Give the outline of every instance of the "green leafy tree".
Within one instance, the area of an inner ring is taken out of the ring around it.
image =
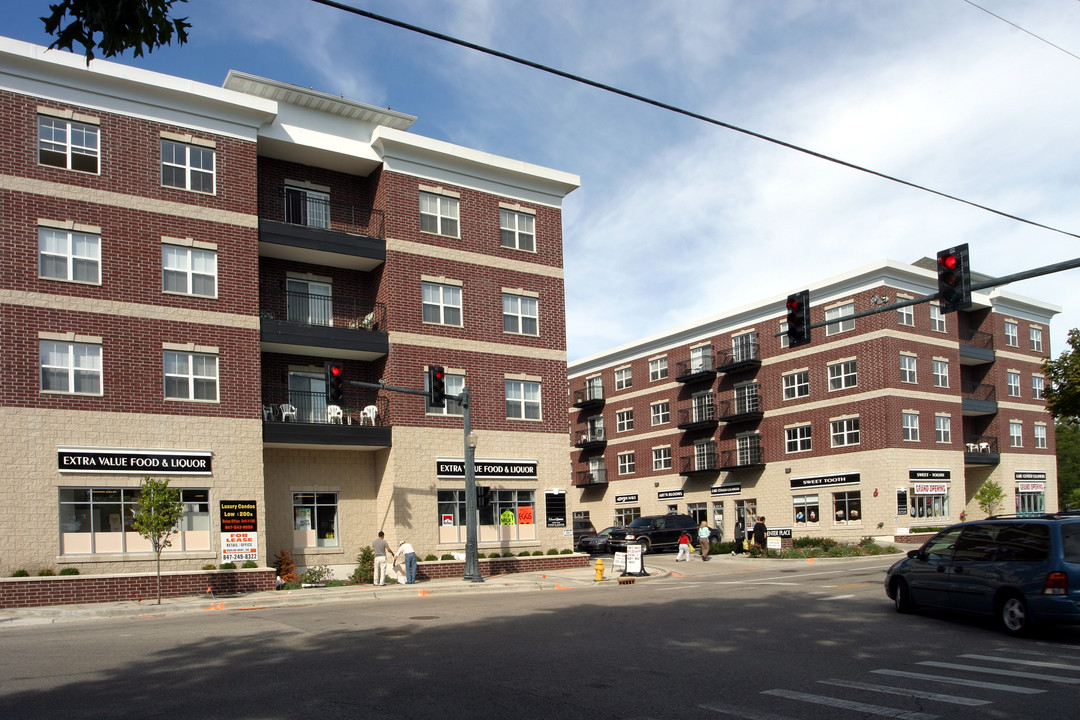
[[[191,27],[186,18],[170,18],[175,3],[188,0],[63,0],[49,6],[52,15],[39,18],[44,22],[46,32],[56,38],[50,47],[73,51],[73,44],[78,43],[84,48],[87,64],[95,57],[95,47],[106,57],[113,57],[131,48],[135,57],[143,56],[144,47],[147,52],[171,43],[174,33],[180,46],[188,40],[187,29]]]
[[[157,570],[157,605],[161,600],[160,560],[162,551],[171,545],[171,536],[177,531],[179,523],[183,516],[183,507],[179,489],[169,487],[169,481],[145,477],[142,483],[138,502],[134,510],[132,526],[140,535],[150,541],[156,556]]]
[[[1058,422],[1055,429],[1058,476],[1058,492],[1059,508],[1064,509],[1080,509],[1080,425]]]
[[[1073,425],[1080,423],[1080,330],[1073,328],[1068,333],[1068,343],[1070,349],[1063,351],[1057,360],[1046,359],[1042,365],[1047,381],[1044,393],[1048,411],[1058,422]]]
[[[1005,500],[1005,494],[1001,486],[994,481],[988,480],[982,484],[974,496],[976,502],[982,511],[988,515],[994,515]]]

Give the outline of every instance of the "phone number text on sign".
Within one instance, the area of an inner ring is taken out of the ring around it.
[[[222,557],[223,562],[258,560],[258,532],[237,532],[235,533],[222,533],[221,537]]]

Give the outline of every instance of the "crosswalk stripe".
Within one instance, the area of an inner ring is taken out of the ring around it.
[[[698,705],[703,709],[711,710],[715,712],[728,715],[732,715],[749,720],[795,720],[788,716],[771,713],[755,709],[734,706],[720,705],[712,703]]]
[[[1020,694],[1039,694],[1047,692],[1042,689],[981,681],[962,678],[954,678],[930,674],[888,669],[871,670],[872,673],[923,680],[947,684],[995,690]]]
[[[976,706],[991,704],[992,701],[930,692],[919,690],[836,679],[816,681],[820,683],[865,690],[873,692],[925,699],[942,702],[961,705]]]
[[[1014,664],[1038,667],[1068,670],[1080,670],[1080,666],[1073,664],[1066,664],[1043,661],[1025,660],[1013,658],[981,655],[975,654],[964,654],[957,657],[971,659],[986,660],[996,662],[1006,662]]]
[[[833,600],[846,599],[851,598],[856,596],[853,594],[848,594],[846,595],[832,596],[815,598],[818,600],[827,600],[825,601]]]
[[[1030,650],[1008,647],[1010,648],[999,648],[998,651],[1026,655],[1030,655],[1042,657],[1046,657],[1080,661],[1080,656],[1076,655],[1066,655],[1047,652],[1043,651]]]
[[[1080,684],[1080,678],[1073,678],[1001,669],[934,661],[922,661],[917,664],[928,666],[962,670],[980,673],[1011,676],[1011,677],[1031,679],[1068,684]]]
[[[938,716],[930,714],[899,709],[840,699],[781,689],[763,690],[762,694],[777,696],[822,705],[852,710],[868,714],[905,720],[935,720]]]

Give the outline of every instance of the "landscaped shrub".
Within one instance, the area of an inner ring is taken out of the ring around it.
[[[372,584],[374,576],[374,552],[371,546],[363,548],[357,558],[357,565],[350,577],[351,581],[356,584]]]
[[[254,569],[258,567],[258,564],[253,560],[247,560],[242,564],[242,568],[247,569]]]
[[[518,557],[528,557],[531,555],[530,551],[525,550],[527,551],[522,551],[518,553]]]
[[[213,564],[206,564],[201,567],[201,569],[205,571],[210,570],[216,570],[217,566]]]
[[[574,550],[567,548],[560,551],[559,554],[563,554],[564,555],[569,554],[573,554]]]
[[[55,576],[55,571],[51,568],[46,567],[39,570],[37,574],[39,576],[45,577],[50,576]]]
[[[301,584],[323,584],[332,579],[332,571],[327,564],[315,565],[307,567],[300,577]]]
[[[13,572],[12,577],[29,577],[29,572],[24,569],[18,569]]]
[[[432,554],[428,554],[422,559],[426,562],[437,561],[438,559],[436,555]]]
[[[281,581],[286,584],[291,583],[298,583],[299,579],[296,572],[297,567],[291,556],[291,551],[287,550],[282,550],[274,557],[274,566]]]
[[[66,567],[60,570],[59,575],[64,576],[79,575],[80,573],[79,569],[74,567]]]
[[[301,585],[296,582],[287,582],[282,584],[279,590],[287,590],[300,589]]]
[[[449,560],[453,560],[455,559],[453,555],[448,553],[447,554],[443,554],[440,559],[445,561]]]
[[[219,569],[226,570],[233,570],[237,568],[236,564],[232,562],[224,562],[219,565]]]
[[[501,553],[502,558],[510,558],[514,557],[513,553],[508,551]]]
[[[549,555],[558,555],[559,551],[554,548],[552,548],[548,550],[546,554]]]
[[[536,550],[531,553],[532,556],[543,556],[543,552],[544,551]]]

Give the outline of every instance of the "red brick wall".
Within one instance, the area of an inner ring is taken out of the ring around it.
[[[126,575],[67,576],[0,579],[0,608],[32,607],[84,603],[149,600],[157,597],[155,573]],[[209,586],[215,595],[274,590],[276,581],[276,571],[272,568],[242,570],[161,573],[161,597],[179,597],[204,595]]]
[[[479,559],[480,574],[485,577],[507,574],[586,567],[591,566],[591,559],[588,555],[575,553],[565,555],[518,557],[494,559]],[[418,578],[429,579],[462,577],[464,572],[464,561],[418,562]]]

